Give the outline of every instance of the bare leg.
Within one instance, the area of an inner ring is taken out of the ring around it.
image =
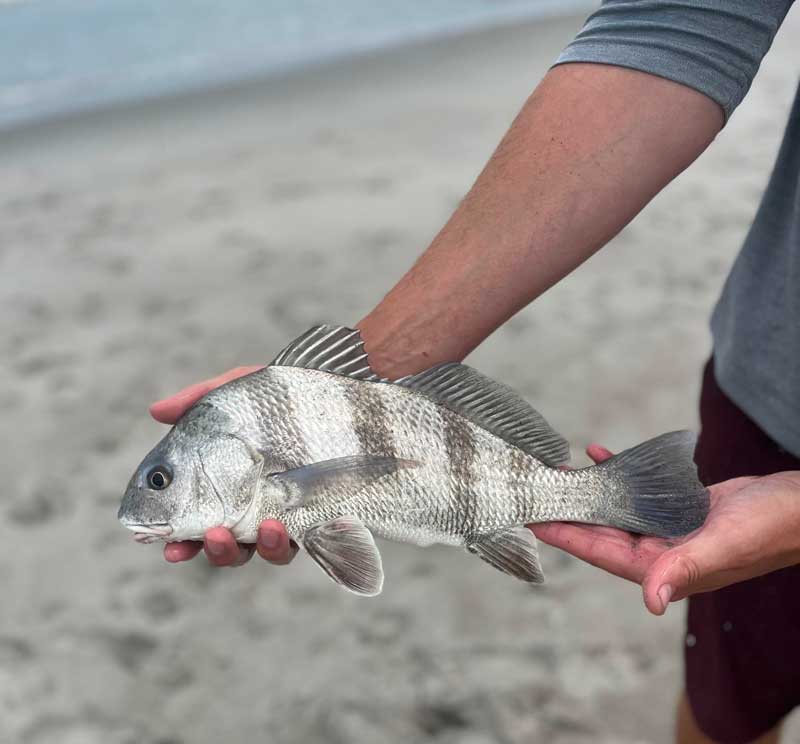
[[[686,695],[682,693],[678,705],[676,725],[676,744],[716,744],[713,740],[704,735],[698,727],[691,710]],[[750,744],[779,744],[780,734],[780,724],[755,740]]]

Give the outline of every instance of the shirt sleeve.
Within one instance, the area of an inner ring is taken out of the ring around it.
[[[727,118],[743,99],[793,0],[605,0],[601,8],[589,17],[583,28],[557,59],[556,64],[579,62],[611,64],[651,73],[688,86],[705,94],[721,105]]]

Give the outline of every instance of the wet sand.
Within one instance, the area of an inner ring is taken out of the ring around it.
[[[257,561],[239,570],[212,570],[203,559],[169,567],[155,546],[137,546],[115,521],[120,494],[134,466],[164,430],[146,416],[148,402],[236,364],[265,362],[288,340],[317,321],[353,323],[373,305],[426,245],[461,198],[524,99],[580,23],[572,18],[415,46],[227,90],[78,117],[0,135],[0,301],[4,315],[0,399],[6,442],[0,453],[5,486],[0,506],[0,540],[8,556],[0,582],[0,741],[28,744],[209,744],[221,741],[324,742],[529,742],[626,744],[669,741],[673,700],[679,688],[683,605],[674,605],[662,620],[645,614],[638,589],[545,548],[546,587],[528,589],[457,550],[381,544],[387,577],[382,598],[362,601],[336,589],[304,555],[286,570]],[[590,440],[619,449],[671,428],[695,427],[699,370],[709,351],[707,317],[750,221],[772,164],[795,85],[798,11],[790,15],[746,102],[710,150],[601,253],[495,334],[469,361],[519,390],[570,439],[577,463]],[[800,741],[796,724],[787,741]]]

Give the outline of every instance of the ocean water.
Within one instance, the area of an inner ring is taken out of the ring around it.
[[[458,33],[475,28],[519,20],[590,9],[598,3],[590,0],[0,0],[0,129],[88,108],[216,86],[293,67],[428,37]]]

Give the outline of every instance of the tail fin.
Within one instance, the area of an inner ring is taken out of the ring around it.
[[[643,534],[671,537],[687,534],[703,524],[709,509],[709,494],[698,479],[693,457],[696,436],[690,431],[677,431],[661,435],[625,451],[596,466],[617,482],[616,497],[609,505],[608,523],[616,527]]]

